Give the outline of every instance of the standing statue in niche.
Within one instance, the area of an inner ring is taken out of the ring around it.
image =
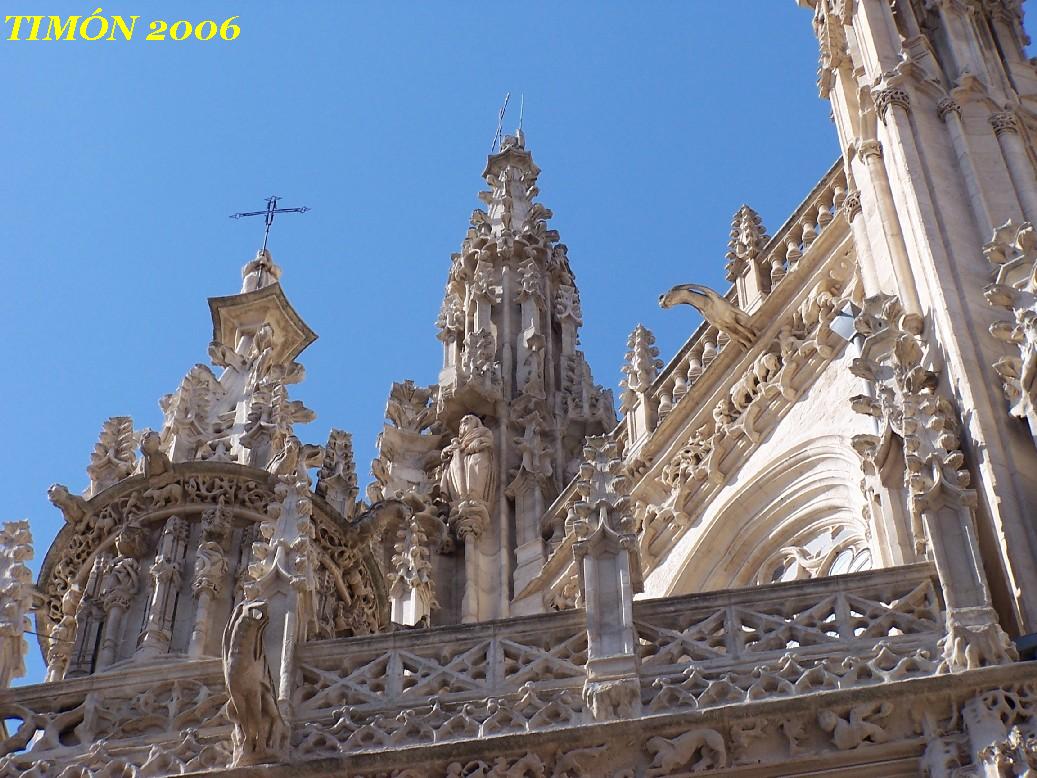
[[[234,610],[224,635],[222,649],[223,668],[228,695],[227,713],[234,725],[233,742],[235,767],[280,762],[288,742],[288,728],[279,710],[265,655],[263,638],[270,619],[267,602],[260,600],[240,602]]]
[[[458,436],[442,451],[443,465],[440,488],[451,504],[451,515],[458,518],[476,514],[488,520],[488,508],[494,492],[494,440],[492,432],[475,415],[467,415],[460,420]]]
[[[472,623],[480,619],[479,590],[479,565],[477,557],[477,543],[489,522],[489,507],[494,491],[494,439],[491,431],[473,414],[461,418],[458,436],[443,450],[440,489],[451,505],[450,521],[454,531],[464,544],[465,573],[465,586],[461,607],[463,623]]]

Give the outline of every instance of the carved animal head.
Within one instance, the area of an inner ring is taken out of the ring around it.
[[[714,298],[717,294],[707,287],[697,284],[681,284],[673,287],[667,292],[660,296],[659,301],[660,307],[665,309],[673,307],[679,304],[687,304],[696,307],[700,304]]]
[[[50,486],[47,491],[48,498],[52,504],[59,508],[63,505],[68,503],[70,498],[70,494],[67,487],[59,483],[55,483]]]

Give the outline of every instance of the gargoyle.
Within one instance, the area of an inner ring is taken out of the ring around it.
[[[263,600],[241,601],[235,608],[223,637],[222,652],[223,667],[228,696],[227,713],[233,724],[234,767],[280,762],[288,742],[288,728],[279,710],[265,655],[263,639],[270,618],[268,604]]]
[[[61,510],[66,522],[73,523],[82,519],[88,511],[88,505],[86,500],[80,496],[71,494],[66,486],[56,483],[49,487],[47,492],[50,502]]]
[[[700,312],[707,321],[747,350],[751,347],[758,334],[752,324],[750,316],[725,299],[721,295],[709,288],[698,284],[683,284],[672,287],[667,293],[660,296],[660,308],[670,308],[680,304],[690,305]]]

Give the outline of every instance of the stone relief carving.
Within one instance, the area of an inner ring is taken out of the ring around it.
[[[821,711],[818,715],[818,723],[824,731],[831,733],[831,740],[839,750],[853,749],[865,744],[882,744],[891,738],[881,723],[892,713],[892,705],[886,701],[881,703],[865,703],[853,706],[846,713],[841,715],[830,709]]]
[[[714,729],[693,729],[673,739],[658,737],[649,738],[645,747],[653,759],[645,775],[654,776],[672,775],[677,772],[685,770],[692,772],[722,768],[727,766],[727,750],[723,736]]]

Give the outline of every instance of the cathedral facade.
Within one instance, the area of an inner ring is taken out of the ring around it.
[[[207,355],[161,403],[163,428],[142,431],[126,416],[104,421],[82,494],[56,483],[48,495],[66,519],[34,585],[25,563],[33,554],[28,523],[7,522],[0,534],[0,776],[163,776],[183,774],[642,778],[665,776],[1037,776],[1037,365],[1037,67],[1027,58],[1020,0],[799,0],[820,44],[819,92],[830,103],[842,155],[781,226],[771,233],[748,205],[732,218],[724,291],[689,282],[661,292],[660,306],[696,308],[704,321],[665,364],[646,327],[631,332],[619,397],[597,383],[579,346],[581,299],[565,246],[538,198],[538,169],[520,131],[487,159],[481,202],[450,265],[437,326],[443,368],[431,386],[402,377],[390,390],[371,485],[360,491],[349,432],[332,428],[324,444],[303,443],[294,428],[314,416],[294,395],[305,374],[298,358],[315,338],[278,283],[282,271],[265,249],[243,267],[240,293],[209,299],[214,334]],[[45,683],[7,689],[22,670],[30,632],[48,663]]]

